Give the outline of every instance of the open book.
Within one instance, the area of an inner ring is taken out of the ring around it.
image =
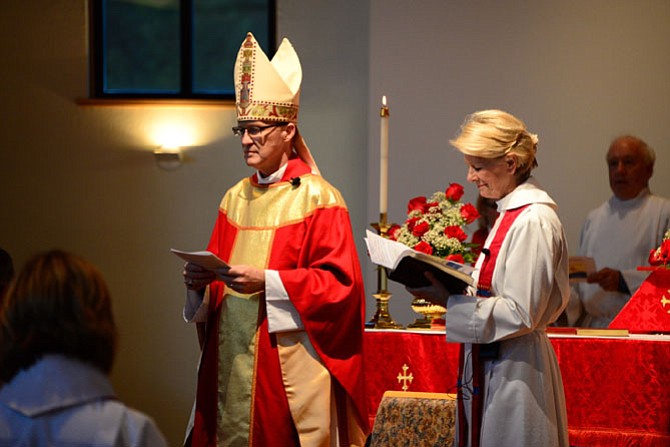
[[[473,285],[474,281],[471,275],[474,269],[467,265],[419,252],[398,242],[380,236],[368,230],[365,239],[371,261],[376,264],[387,268],[388,278],[412,288],[421,287],[430,285],[430,281],[425,277],[424,272],[429,271],[452,293],[462,293],[469,285]]]
[[[210,271],[215,271],[222,268],[226,268],[231,267],[226,263],[210,251],[203,251],[187,252],[175,249],[170,249],[174,254],[187,261],[195,264]]]

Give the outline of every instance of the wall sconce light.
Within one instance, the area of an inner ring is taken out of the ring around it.
[[[161,169],[168,170],[173,170],[181,166],[182,162],[182,154],[181,147],[177,146],[160,146],[154,151],[154,155],[156,163]]]

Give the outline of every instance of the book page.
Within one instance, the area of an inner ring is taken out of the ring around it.
[[[229,268],[230,266],[225,262],[211,252],[207,251],[203,251],[187,252],[175,249],[170,249],[172,253],[185,260],[193,263],[210,271],[215,271],[222,268]]]
[[[366,236],[365,240],[370,258],[373,263],[390,269],[394,269],[399,259],[405,255],[414,251],[410,248],[399,242],[384,238],[366,229]]]
[[[472,277],[474,270],[473,266],[462,264],[458,262],[437,257],[423,253],[416,253],[415,257],[420,260],[429,264],[434,265],[441,269],[458,278],[470,285],[474,285],[474,280]]]

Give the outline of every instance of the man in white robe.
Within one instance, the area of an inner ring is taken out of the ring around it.
[[[647,276],[649,272],[638,271],[636,267],[647,265],[650,251],[659,246],[666,231],[670,226],[670,200],[651,194],[648,183],[653,174],[655,153],[642,139],[626,135],[616,138],[611,144],[606,157],[609,171],[609,181],[613,194],[611,198],[589,213],[583,225],[580,238],[579,255],[594,258],[597,271],[587,277],[587,282],[577,284],[572,291],[571,302],[567,312],[568,325],[584,327],[607,327],[636,291]]]

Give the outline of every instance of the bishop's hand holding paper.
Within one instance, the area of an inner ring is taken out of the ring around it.
[[[199,291],[203,289],[213,281],[218,279],[223,282],[230,288],[238,293],[249,294],[255,293],[261,291],[265,288],[265,281],[264,270],[246,265],[236,265],[227,267],[223,267],[214,271],[208,270],[192,262],[187,262],[184,267],[183,275],[188,288],[195,291]]]
[[[171,249],[174,254],[187,261],[183,271],[184,282],[189,290],[198,291],[203,289],[213,281],[218,279],[236,292],[249,294],[261,291],[265,288],[264,270],[246,265],[237,265],[231,266],[213,253],[209,251],[186,252],[181,250]]]

